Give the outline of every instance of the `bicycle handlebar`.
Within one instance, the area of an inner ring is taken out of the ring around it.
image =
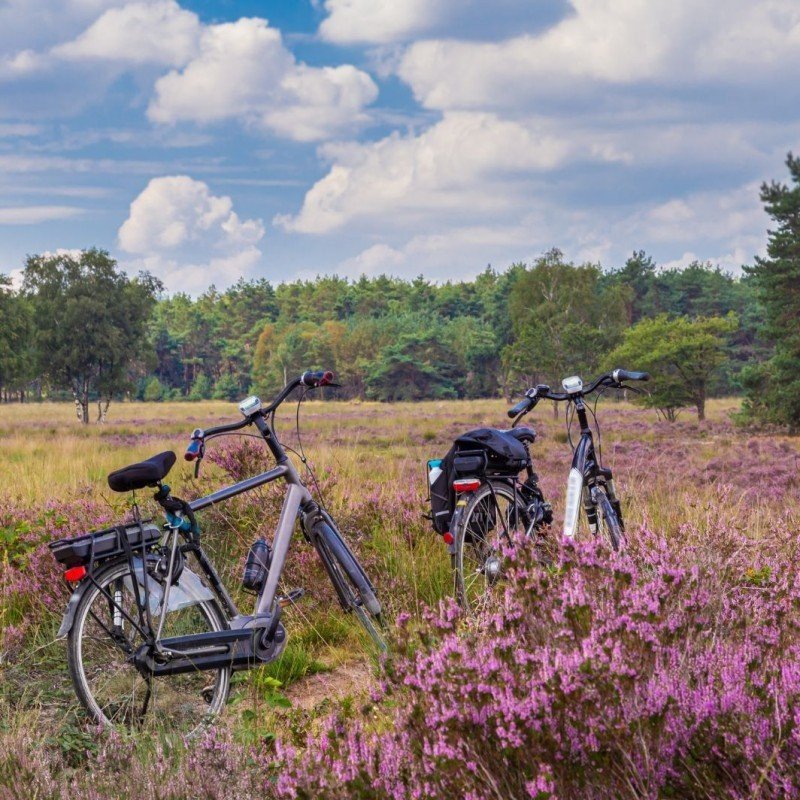
[[[650,377],[649,373],[645,372],[634,372],[617,368],[611,373],[612,377],[616,382],[620,383],[626,380],[639,381],[649,381]]]
[[[333,382],[335,376],[333,372],[329,370],[323,371],[315,371],[317,372],[307,371],[300,376],[300,381],[303,385],[314,388],[329,385]]]
[[[329,370],[322,371],[304,371],[301,376],[289,382],[279,393],[268,407],[259,409],[253,413],[236,422],[217,426],[204,430],[199,428],[194,431],[190,442],[184,455],[185,460],[192,461],[203,458],[205,440],[212,437],[237,431],[253,423],[258,416],[263,417],[277,409],[295,388],[301,385],[311,388],[315,388],[332,384],[335,377],[333,372]]]
[[[619,387],[624,380],[639,381],[648,381],[650,377],[649,373],[630,371],[619,368],[609,373],[605,373],[579,392],[573,393],[560,393],[552,392],[549,386],[542,384],[528,390],[524,399],[508,410],[507,415],[511,418],[526,414],[532,410],[540,400],[545,399],[556,401],[564,401],[589,394],[597,389],[600,385]]]

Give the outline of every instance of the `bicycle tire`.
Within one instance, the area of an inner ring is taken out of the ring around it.
[[[454,588],[456,600],[467,613],[473,613],[485,602],[493,585],[499,580],[502,573],[502,558],[500,554],[501,539],[507,535],[509,542],[513,536],[527,531],[529,524],[527,513],[519,495],[511,486],[502,482],[487,481],[466,500],[459,500],[466,504],[457,508],[452,521],[455,551],[451,558],[454,576]],[[498,513],[503,515],[506,523],[504,529],[498,529],[496,517],[491,516]],[[505,513],[500,508],[497,498],[502,498],[511,513]]]
[[[384,652],[387,648],[385,640],[378,628],[384,628],[381,605],[376,596],[374,588],[365,571],[334,526],[325,520],[316,524],[314,540],[319,554],[336,590],[345,611],[353,611],[363,627],[377,646]]]
[[[192,736],[205,729],[226,704],[230,686],[231,667],[176,676],[167,676],[145,680],[130,662],[130,655],[143,641],[141,634],[118,611],[122,607],[134,621],[138,619],[128,559],[112,562],[96,574],[93,583],[88,583],[78,604],[74,622],[68,637],[67,650],[68,667],[78,699],[90,717],[102,727],[128,729],[152,728],[160,733]],[[229,628],[227,620],[216,602],[206,601],[168,614],[162,637]],[[142,702],[142,710],[137,715],[135,705]],[[112,603],[99,587],[115,599]],[[107,655],[109,664],[101,663]],[[115,620],[121,624],[114,629]]]
[[[602,487],[597,487],[596,492],[597,520],[599,531],[607,536],[613,549],[618,552],[624,541],[624,534],[622,526],[604,488]]]

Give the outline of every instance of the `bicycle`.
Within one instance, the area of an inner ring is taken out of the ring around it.
[[[316,549],[344,611],[354,613],[376,645],[384,650],[382,609],[373,585],[323,505],[314,500],[275,433],[275,411],[298,386],[305,388],[299,402],[310,389],[334,384],[332,372],[307,372],[287,384],[266,409],[257,397],[248,397],[239,406],[244,420],[194,431],[184,458],[195,463],[196,477],[208,442],[254,425],[276,462],[276,467],[190,502],[174,497],[164,480],[177,459],[171,450],[108,475],[109,488],[118,492],[133,492],[134,523],[49,544],[56,559],[66,567],[65,578],[73,590],[56,638],[66,638],[69,670],[79,700],[92,719],[104,727],[140,728],[150,721],[162,731],[194,733],[204,728],[226,705],[233,671],[250,669],[276,660],[284,649],[287,635],[281,619],[281,610],[301,597],[302,589],[279,597],[278,586],[297,519],[307,541]],[[262,538],[249,551],[242,584],[256,595],[253,614],[241,614],[201,544],[196,512],[281,478],[287,488],[271,548]],[[154,498],[167,515],[163,531],[149,520],[141,520],[134,491],[147,487],[157,487]]]
[[[512,546],[519,533],[538,541],[538,535],[552,522],[552,507],[543,499],[529,450],[537,435],[531,428],[518,428],[507,431],[488,428],[471,431],[459,437],[445,459],[435,462],[434,471],[444,467],[439,474],[431,473],[434,478],[431,488],[432,518],[435,528],[441,532],[450,552],[456,600],[468,612],[473,612],[501,575],[501,549],[503,544]],[[525,478],[521,480],[520,475],[524,470]]]
[[[508,416],[514,419],[513,428],[543,399],[568,402],[567,427],[568,440],[573,451],[572,462],[567,482],[563,535],[571,539],[577,532],[581,502],[591,531],[595,535],[605,533],[614,550],[618,550],[624,541],[624,523],[620,501],[616,494],[612,471],[602,466],[602,451],[595,409],[590,409],[598,431],[598,445],[595,449],[593,434],[588,421],[585,397],[599,389],[598,397],[608,388],[638,391],[635,387],[625,386],[623,381],[648,381],[650,376],[645,372],[631,372],[621,368],[597,377],[586,389],[580,376],[569,377],[562,380],[563,393],[554,393],[547,384],[541,384],[528,390],[524,399],[508,411]],[[576,414],[580,427],[580,436],[576,445],[572,445],[571,426]]]

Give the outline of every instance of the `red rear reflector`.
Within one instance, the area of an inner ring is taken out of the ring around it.
[[[65,579],[69,582],[76,582],[81,580],[87,573],[85,566],[77,566],[67,570],[64,574]]]
[[[445,532],[442,536],[443,539],[445,543],[449,545],[453,543],[454,539],[453,535],[449,532]]]
[[[456,493],[474,492],[480,487],[481,483],[480,479],[476,478],[467,478],[465,479],[458,479],[453,482],[453,488]]]

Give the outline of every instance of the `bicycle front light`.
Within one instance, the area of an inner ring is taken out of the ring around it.
[[[562,385],[566,393],[571,395],[581,392],[583,388],[583,384],[582,379],[578,376],[571,376],[562,380]]]
[[[577,528],[583,484],[583,477],[580,471],[573,467],[568,475],[563,534],[565,536],[571,538],[575,535]]]
[[[259,397],[255,396],[249,396],[239,403],[239,409],[243,416],[248,417],[261,409],[262,405]]]

